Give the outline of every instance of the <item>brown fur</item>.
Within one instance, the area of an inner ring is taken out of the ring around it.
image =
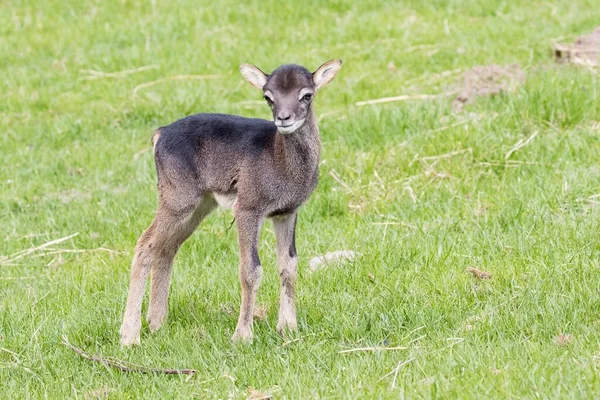
[[[138,343],[141,324],[141,305],[147,275],[151,274],[151,290],[148,317],[150,329],[156,331],[166,321],[169,284],[173,260],[179,247],[193,232],[201,221],[220,203],[232,208],[237,223],[240,265],[239,269],[242,297],[239,317],[233,340],[248,340],[252,339],[252,319],[257,293],[262,277],[262,269],[257,251],[260,227],[266,218],[272,218],[275,230],[281,286],[281,296],[277,329],[280,333],[297,328],[294,296],[298,262],[295,245],[295,227],[298,207],[307,200],[317,184],[320,149],[319,133],[312,108],[312,98],[304,97],[305,93],[314,94],[318,88],[332,80],[342,64],[337,60],[325,64],[312,75],[301,66],[284,65],[268,76],[254,66],[242,65],[242,72],[253,85],[264,89],[273,112],[275,122],[216,114],[200,114],[188,117],[154,131],[153,142],[158,180],[159,204],[154,221],[138,240],[132,265],[129,293],[121,331],[121,342],[126,345]]]

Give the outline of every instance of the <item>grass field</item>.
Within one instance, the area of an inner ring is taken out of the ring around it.
[[[281,398],[594,398],[600,391],[600,207],[600,116],[598,70],[554,64],[551,52],[553,41],[568,42],[598,26],[600,9],[594,0],[528,1],[308,1],[302,2],[228,1],[146,2],[10,1],[0,3],[0,256],[0,398],[260,398],[260,394]],[[154,129],[193,112],[220,112],[271,118],[259,92],[242,80],[237,65],[249,61],[268,71],[289,61],[315,68],[332,57],[345,60],[341,73],[315,100],[323,141],[320,185],[299,215],[298,335],[290,342],[275,334],[278,286],[271,224],[263,228],[260,252],[265,272],[258,302],[268,310],[265,319],[255,321],[255,342],[247,347],[230,344],[239,305],[236,234],[228,211],[215,212],[180,250],[174,270],[167,325],[153,336],[143,326],[141,347],[121,348],[118,333],[124,307],[133,249],[138,236],[151,222],[156,204],[155,174],[149,137]],[[478,100],[455,112],[448,97],[357,107],[356,101],[399,95],[438,94],[452,90],[462,72],[477,65],[516,63],[525,71],[526,81],[513,92]],[[62,344],[63,336],[87,352],[155,368],[195,368],[194,377],[124,373],[84,359]],[[309,274],[310,258],[340,249],[359,251],[362,259]],[[403,350],[339,352],[369,346],[407,347]],[[481,281],[465,271],[472,266],[493,275]],[[34,252],[36,246],[78,233],[64,242]],[[23,252],[10,263],[5,257]]]

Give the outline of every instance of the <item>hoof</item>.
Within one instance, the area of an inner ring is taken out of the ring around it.
[[[124,324],[121,328],[120,333],[121,337],[120,341],[121,345],[125,346],[138,345],[140,344],[140,329],[139,327],[135,329],[128,325]]]
[[[135,336],[126,336],[122,335],[120,341],[121,345],[128,347],[135,345],[140,345],[140,337],[139,335]]]
[[[276,328],[278,334],[282,336],[282,337],[286,337],[293,333],[297,332],[298,329],[296,321],[279,321]]]
[[[236,329],[231,339],[233,343],[242,343],[247,344],[251,343],[253,339],[253,335],[251,330],[242,330]]]

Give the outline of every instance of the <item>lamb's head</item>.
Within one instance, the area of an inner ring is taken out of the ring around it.
[[[313,73],[301,66],[293,64],[282,65],[270,74],[266,74],[256,67],[249,64],[242,64],[240,68],[242,75],[254,86],[262,90],[265,99],[273,112],[273,118],[279,132],[283,134],[290,134],[298,130],[305,122],[308,115],[312,112],[311,107],[312,101],[317,90],[327,84],[335,77],[342,65],[341,60],[332,60],[324,64]]]

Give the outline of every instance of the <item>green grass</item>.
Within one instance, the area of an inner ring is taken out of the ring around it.
[[[128,2],[10,1],[0,4],[0,255],[8,255],[75,233],[80,233],[57,248],[113,250],[20,258],[15,266],[0,265],[0,396],[7,398],[86,398],[99,388],[109,388],[108,398],[246,398],[251,387],[282,398],[593,398],[600,390],[600,233],[598,199],[589,197],[600,192],[600,117],[598,72],[552,64],[552,39],[568,41],[596,27],[600,11],[593,0],[504,2],[490,0],[385,2],[315,1],[291,3],[253,1]],[[255,342],[248,347],[230,344],[239,302],[236,239],[229,212],[219,211],[206,220],[178,253],[172,282],[168,323],[154,336],[143,326],[141,348],[120,348],[118,336],[135,240],[151,221],[156,204],[155,175],[149,140],[153,129],[191,113],[212,111],[270,118],[266,105],[244,102],[261,97],[238,73],[237,65],[249,61],[268,71],[288,61],[314,68],[333,57],[345,60],[340,75],[315,100],[324,144],[320,185],[299,215],[298,248],[301,259],[298,286],[299,341],[287,344],[275,332],[278,286],[271,225],[263,229],[260,252],[265,271],[258,302],[268,307],[267,319],[255,323]],[[480,100],[455,113],[448,99],[403,102],[356,108],[355,101],[410,93],[442,93],[456,77],[433,79],[440,72],[490,64],[520,64],[528,79],[516,92]],[[82,359],[61,344],[62,335],[89,352],[152,367],[198,369],[194,377],[127,374]],[[340,249],[358,250],[364,256],[356,262],[310,274],[306,265],[313,256]],[[219,79],[160,82],[132,96],[135,86],[167,76],[221,74]],[[88,79],[85,70],[112,72],[156,64],[155,68],[121,77]],[[349,347],[408,346],[405,351],[337,353]],[[478,281],[465,272],[470,265],[492,273],[491,280]],[[505,155],[517,142],[538,132],[533,141],[505,161]],[[434,163],[416,158],[467,150]],[[566,345],[556,343],[559,334],[573,335]],[[332,170],[346,186],[332,178]]]

